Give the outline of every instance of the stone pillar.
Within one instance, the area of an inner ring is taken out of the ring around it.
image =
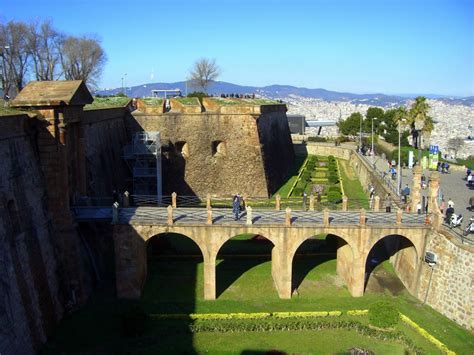
[[[290,299],[292,294],[292,256],[288,255],[286,244],[282,245],[276,246],[272,249],[272,275],[278,294],[281,299]]]
[[[133,299],[139,299],[146,279],[147,271],[146,248],[145,242],[132,226],[128,225],[114,225],[113,232],[115,256],[116,288],[118,298]]]
[[[315,196],[312,194],[310,194],[309,202],[310,200],[309,209],[310,211],[314,211],[315,207],[314,209]]]
[[[173,225],[173,209],[171,205],[170,204],[167,208],[167,224],[169,225]]]
[[[118,224],[119,220],[119,205],[116,201],[112,206],[112,224]]]
[[[360,209],[359,224],[360,226],[361,224],[361,226],[366,224],[366,213],[365,209],[361,208],[363,209]]]
[[[177,208],[177,195],[174,191],[171,195],[172,201],[172,208]]]
[[[413,169],[413,177],[411,195],[411,206],[410,210],[413,211],[417,211],[416,206],[419,201],[421,201],[421,179],[422,171],[421,162],[419,162]]]
[[[246,209],[247,214],[246,215],[246,224],[248,225],[252,225],[252,210],[251,206],[247,206]]]
[[[211,195],[208,193],[206,196],[206,207],[209,211],[211,208]]]
[[[365,259],[359,258],[354,258],[353,261],[351,271],[351,282],[347,284],[348,289],[352,297],[362,297],[364,293],[365,279]]]
[[[374,201],[374,212],[379,212],[380,208],[380,198],[379,196],[375,196]]]
[[[285,226],[291,226],[291,210],[288,206],[285,211]]]
[[[213,209],[209,208],[207,210],[207,219],[206,224],[208,225],[212,225],[213,223],[212,214],[212,210]]]
[[[429,187],[429,191],[428,204],[429,211],[431,211],[438,212],[434,210],[434,206],[438,206],[438,196],[440,184],[440,180],[439,173],[437,172],[432,172],[430,175]],[[439,207],[435,209],[439,211]]]
[[[342,201],[342,211],[347,211],[348,209],[348,200],[347,196],[343,196]]]
[[[204,300],[216,300],[216,270],[215,257],[210,260],[205,257],[204,260]]]
[[[275,197],[275,210],[279,211],[280,209],[281,211],[281,197],[278,193]]]
[[[325,208],[323,211],[323,223],[325,227],[328,227],[330,223],[329,218],[329,212],[328,208]]]
[[[123,207],[127,208],[130,207],[130,195],[128,191],[125,191],[123,195]]]
[[[403,210],[400,208],[397,209],[396,218],[396,224],[401,224],[402,222],[402,220]]]

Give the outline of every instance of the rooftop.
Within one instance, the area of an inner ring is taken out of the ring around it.
[[[23,89],[11,103],[11,107],[30,107],[53,106],[85,105],[93,102],[93,99],[84,82],[80,80],[76,80],[74,81],[33,81],[27,84]]]

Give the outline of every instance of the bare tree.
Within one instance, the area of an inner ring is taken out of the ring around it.
[[[36,80],[57,80],[62,74],[59,67],[60,61],[60,54],[59,52],[62,35],[53,27],[50,21],[44,21],[43,23],[37,24],[31,24],[29,27],[29,32],[27,40],[28,50],[31,56],[32,62],[32,67],[36,77]]]
[[[19,92],[24,86],[28,69],[29,59],[29,54],[27,47],[28,25],[22,22],[9,21],[6,25],[0,23],[0,52],[4,74],[3,79],[5,87],[4,88],[5,93],[11,93],[12,90]]]
[[[67,80],[84,80],[88,85],[95,86],[102,72],[106,60],[106,56],[98,40],[93,38],[81,37],[80,38],[71,36],[63,39],[60,48],[60,59],[64,77]]]
[[[215,59],[201,58],[195,62],[191,70],[189,75],[192,82],[193,82],[205,92],[207,92],[207,89],[211,81],[215,80],[220,74],[221,70],[216,63]]]
[[[454,151],[454,156],[456,159],[458,151],[464,146],[464,139],[460,137],[453,137],[455,138],[450,138],[447,143],[448,148],[453,151]]]

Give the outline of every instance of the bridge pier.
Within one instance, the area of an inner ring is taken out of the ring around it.
[[[204,259],[204,300],[216,300],[216,259],[210,260],[207,256]]]
[[[272,272],[272,277],[280,299],[290,299],[292,295],[292,259],[288,257],[286,249],[274,247],[272,250],[272,258],[271,262]]]

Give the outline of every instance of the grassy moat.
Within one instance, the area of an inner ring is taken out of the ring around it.
[[[218,300],[212,301],[203,300],[203,264],[197,248],[188,238],[175,234],[152,239],[153,243],[149,245],[148,276],[141,300],[134,302],[116,300],[113,281],[106,282],[94,295],[85,308],[65,318],[42,351],[46,354],[69,353],[181,353],[185,352],[236,353],[264,353],[271,350],[293,353],[315,353],[322,354],[345,353],[351,348],[361,348],[384,354],[397,354],[416,353],[400,341],[373,338],[349,329],[294,330],[282,331],[201,331],[191,332],[190,327],[196,321],[186,320],[156,320],[152,315],[163,314],[220,313],[295,311],[343,311],[368,308],[370,304],[382,299],[392,302],[398,310],[412,319],[456,353],[467,354],[474,348],[474,341],[472,335],[410,295],[395,275],[390,263],[386,261],[377,266],[370,276],[365,295],[360,298],[353,298],[336,272],[336,259],[327,240],[315,238],[304,243],[295,258],[293,275],[294,287],[298,290],[290,301],[279,299],[271,277],[270,255],[272,243],[250,235],[237,236],[225,244],[219,254],[216,272]],[[434,345],[400,321],[394,330],[402,333],[415,344],[422,353],[435,354],[440,352]],[[355,321],[367,326],[367,318],[343,315],[331,320],[332,322]]]
[[[271,255],[272,243],[264,238],[252,235],[239,235],[225,243],[218,255],[216,271],[217,301],[206,301],[203,297],[203,263],[199,248],[188,238],[180,235],[168,234],[152,238],[148,244],[148,276],[141,299],[137,301],[121,301],[116,298],[114,280],[105,280],[84,308],[65,317],[41,352],[45,354],[75,353],[88,354],[224,353],[245,354],[289,353],[347,354],[351,348],[367,349],[379,354],[437,354],[442,352],[412,328],[400,321],[389,334],[378,331],[378,336],[373,336],[367,316],[348,316],[345,311],[365,309],[379,300],[386,300],[457,354],[472,354],[474,338],[470,333],[410,295],[396,275],[388,260],[380,259],[381,263],[370,273],[365,294],[359,298],[353,298],[336,271],[336,245],[330,236],[318,235],[302,244],[293,261],[293,299],[280,300],[271,277]],[[309,319],[314,324],[322,324],[321,329],[309,329],[301,319],[212,321],[184,319],[164,320],[156,316],[166,314],[281,312],[297,312],[320,311],[343,311],[341,316]],[[349,198],[364,202],[364,191],[347,162],[339,160],[337,165],[344,192]],[[305,158],[299,158],[286,184],[280,190],[283,196],[297,185]],[[311,176],[303,189],[308,189],[315,179]],[[270,329],[262,331],[262,323]],[[229,328],[227,332],[222,329],[223,324]]]

